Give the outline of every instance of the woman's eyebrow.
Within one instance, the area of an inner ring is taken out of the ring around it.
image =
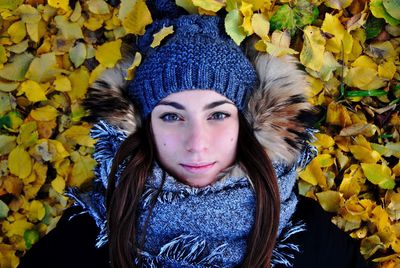
[[[235,105],[231,102],[226,100],[220,100],[222,101],[218,101],[212,102],[204,106],[203,110],[208,110],[224,104],[230,104]],[[186,110],[186,108],[182,105],[179,103],[171,101],[161,101],[156,105],[164,105],[171,106],[179,110]]]
[[[171,106],[179,110],[185,110],[185,107],[182,105],[176,102],[168,101],[160,101],[157,105],[157,106],[160,105],[166,105]]]
[[[222,100],[220,101],[216,101],[208,104],[202,109],[205,110],[211,109],[224,104],[230,104],[234,105],[235,104],[227,100]]]

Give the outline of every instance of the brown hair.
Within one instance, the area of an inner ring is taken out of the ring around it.
[[[155,159],[154,148],[149,119],[138,130],[124,141],[116,155],[111,173],[107,194],[107,211],[109,246],[110,259],[112,267],[135,267],[133,260],[138,249],[142,243],[138,243],[136,226],[139,201],[143,193],[146,178],[150,175],[151,169]],[[277,181],[272,164],[265,151],[255,137],[251,128],[243,115],[239,112],[239,136],[237,154],[237,159],[246,170],[254,189],[256,197],[256,205],[255,222],[251,233],[248,239],[247,253],[241,267],[269,267],[278,229],[280,201]],[[128,161],[126,167],[117,181],[116,177],[117,168],[124,161]],[[118,186],[114,187],[117,182]]]

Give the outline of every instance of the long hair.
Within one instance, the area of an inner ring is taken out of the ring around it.
[[[156,156],[150,124],[148,119],[137,131],[126,139],[115,156],[107,193],[107,213],[110,259],[112,267],[135,267],[133,261],[143,243],[138,244],[137,231],[138,207],[140,199],[143,193],[146,179],[150,174]],[[278,229],[280,204],[278,184],[272,164],[265,151],[255,137],[251,128],[243,115],[239,112],[239,135],[237,151],[237,159],[246,170],[253,186],[256,198],[255,222],[248,240],[247,253],[241,267],[269,267]],[[127,166],[117,180],[116,173],[123,161],[127,161]]]

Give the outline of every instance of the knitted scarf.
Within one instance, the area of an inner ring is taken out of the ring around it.
[[[178,181],[155,164],[152,174],[146,181],[145,190],[140,203],[140,213],[138,223],[138,238],[143,233],[145,222],[149,215],[149,203],[155,196],[157,201],[154,206],[149,219],[144,246],[141,250],[141,266],[146,267],[234,267],[240,265],[245,256],[247,238],[250,233],[254,221],[255,205],[255,195],[249,179],[239,164],[233,166],[223,172],[215,183],[202,188],[191,187]],[[77,202],[95,221],[99,229],[96,247],[102,247],[107,241],[105,198],[104,195],[114,156],[119,146],[126,137],[125,133],[105,121],[101,121],[92,128],[92,137],[98,139],[94,156],[99,164],[95,169],[96,176],[92,191],[82,193],[72,187],[67,194]],[[271,266],[290,267],[295,253],[301,251],[299,246],[285,241],[292,235],[305,230],[306,226],[301,222],[292,222],[291,218],[296,209],[297,199],[294,189],[297,177],[296,170],[300,167],[304,167],[316,153],[313,147],[306,145],[295,165],[288,167],[282,163],[272,162],[278,179],[281,202],[281,209],[277,243],[274,249]],[[163,189],[158,195],[159,187]]]

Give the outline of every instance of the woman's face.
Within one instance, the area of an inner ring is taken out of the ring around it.
[[[238,111],[235,105],[227,98],[211,90],[188,90],[171,94],[162,100],[153,110],[151,114],[151,125],[160,162],[168,171],[178,179],[189,185],[197,187],[204,187],[215,181],[217,176],[221,171],[235,163],[239,126]]]

